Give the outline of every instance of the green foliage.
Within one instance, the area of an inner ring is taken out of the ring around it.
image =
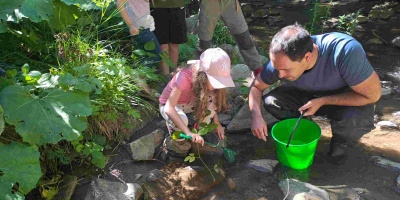
[[[180,44],[179,47],[179,58],[178,63],[180,63],[184,62],[184,63],[189,60],[193,60],[195,57],[196,49],[190,46],[186,43],[184,44]]]
[[[194,153],[190,153],[184,160],[184,162],[186,162],[193,163],[191,162],[195,161],[196,157]]]
[[[4,116],[4,112],[2,107],[0,104],[0,136],[4,130],[5,126]]]
[[[338,24],[337,27],[339,31],[345,33],[349,35],[353,35],[355,31],[358,22],[357,21],[357,20],[360,15],[361,10],[359,10],[355,13],[353,13],[346,15],[339,16]]]
[[[106,145],[105,144],[105,137],[99,138],[99,136],[96,137],[98,138],[92,139],[86,139],[85,140],[83,136],[81,136],[76,140],[72,141],[71,143],[74,147],[76,151],[82,155],[82,157],[86,157],[91,154],[91,163],[95,165],[100,168],[104,168],[108,161],[108,159],[104,156],[102,152]],[[108,145],[107,148],[109,148]]]
[[[243,97],[246,98],[247,98],[249,94],[249,89],[251,89],[243,84],[246,84],[247,83],[246,78],[237,78],[239,79],[235,79],[234,82],[242,83],[241,84],[240,88],[239,86],[239,91],[242,91]]]
[[[221,20],[218,20],[215,28],[212,40],[214,45],[219,46],[223,44],[229,44],[233,46],[237,45],[236,44],[235,40],[233,38],[230,33],[229,29],[225,26]]]
[[[310,33],[312,35],[323,32],[326,19],[330,16],[330,11],[332,3],[332,0],[328,6],[323,5],[318,1],[314,1],[313,4],[314,4],[313,8],[308,11],[307,10],[305,14],[311,19],[311,21],[305,24],[305,27]],[[322,28],[319,26],[322,25]]]
[[[70,141],[76,139],[80,134],[80,132],[86,129],[86,120],[82,117],[91,115],[89,98],[87,94],[68,91],[56,88],[50,89],[36,89],[32,86],[26,86],[12,85],[5,88],[0,94],[0,103],[4,108],[4,113],[6,118],[6,122],[16,127],[16,131],[22,136],[24,141],[33,145],[35,144],[42,145],[46,143],[56,143],[62,139],[66,139]]]
[[[0,143],[0,199],[22,199],[21,195],[27,194],[31,189],[35,187],[39,179],[42,175],[39,162],[39,152],[36,146],[27,146],[13,142],[9,145]],[[14,184],[18,182],[19,186],[17,192],[13,194],[11,192]]]
[[[51,0],[28,0],[30,1],[22,0],[13,0],[15,1],[0,0],[0,6],[3,10],[0,14],[0,19],[7,21],[12,21],[17,22],[23,18],[29,18],[33,22],[39,22],[43,20],[47,20],[47,22],[52,15]]]

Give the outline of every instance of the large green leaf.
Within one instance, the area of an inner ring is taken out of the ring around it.
[[[0,0],[0,7],[2,8],[0,12],[0,19],[7,20],[13,19],[9,16],[15,15],[18,20],[24,18],[28,18],[34,22],[40,22],[44,20],[49,20],[53,13],[50,0],[11,0],[13,1],[5,0]]]
[[[83,15],[82,14],[78,7],[74,6],[73,5],[69,6],[62,2],[58,0],[54,0],[52,6],[54,12],[54,16],[50,21],[50,26],[53,28],[57,29],[61,29],[67,26],[76,24],[76,18],[78,18]]]
[[[5,22],[1,22],[0,20],[0,33],[5,33],[7,30],[7,23]]]
[[[1,135],[5,127],[4,114],[4,112],[0,104],[0,135]]]
[[[18,133],[22,136],[24,141],[33,144],[42,145],[46,143],[56,143],[63,139],[71,141],[74,140],[82,134],[80,132],[86,129],[87,125],[85,116],[91,115],[92,111],[90,104],[88,93],[74,92],[58,88],[48,89],[40,89],[39,94],[35,94],[34,87],[29,86],[9,85],[0,94],[0,104],[3,108],[6,122],[15,126]]]
[[[13,14],[14,10],[24,3],[26,1],[24,0],[0,0],[0,19],[7,20],[8,20],[8,16]]]
[[[24,195],[34,188],[35,188],[38,181],[42,174],[39,161],[40,154],[36,145],[26,146],[13,142],[9,145],[0,143],[0,171],[2,171],[2,175],[0,175],[0,199],[23,199],[23,197],[18,193],[13,194],[11,193],[13,185],[18,181],[19,187],[18,191]]]
[[[96,4],[91,1],[93,0],[60,0],[63,2],[67,5],[75,5],[79,7],[84,10],[90,10],[95,8],[96,6]]]

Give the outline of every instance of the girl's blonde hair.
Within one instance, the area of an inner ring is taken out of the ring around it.
[[[214,102],[216,106],[216,112],[226,111],[227,109],[227,105],[226,98],[227,92],[226,88],[220,89],[218,89],[211,91],[208,89],[207,84],[208,79],[206,73],[202,71],[198,72],[193,82],[193,91],[196,97],[197,97],[194,103],[194,116],[195,118],[198,122],[202,122],[205,117],[211,113],[207,110],[207,105],[209,104],[212,99],[209,98],[213,96],[214,96]]]
[[[194,117],[198,122],[202,122],[203,120],[209,113],[207,110],[207,106],[210,100],[210,96],[214,96],[214,102],[216,106],[216,112],[227,111],[228,108],[226,99],[227,95],[227,89],[225,88],[221,89],[217,89],[210,91],[207,86],[208,77],[204,71],[199,71],[195,70],[197,71],[193,74],[192,87],[193,91],[196,97],[197,97],[194,103]],[[192,67],[198,68],[194,65],[190,65],[184,64],[180,67],[175,70],[175,71],[171,73],[172,77],[176,75],[176,74],[184,69],[188,69]]]

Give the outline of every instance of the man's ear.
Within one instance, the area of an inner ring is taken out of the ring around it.
[[[311,60],[312,53],[311,52],[307,52],[304,57],[306,61],[306,62],[310,62]]]

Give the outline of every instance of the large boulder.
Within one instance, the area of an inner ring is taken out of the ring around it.
[[[234,118],[230,123],[227,128],[228,131],[241,131],[250,130],[251,128],[252,121],[251,114],[248,103],[246,103],[239,111]],[[277,119],[267,112],[263,106],[262,109],[262,114],[264,121],[268,124],[270,124],[277,121]]]
[[[394,46],[398,48],[400,48],[400,36],[399,36],[395,38],[391,41]]]
[[[117,200],[134,200],[138,199],[143,192],[142,187],[138,184],[130,184],[132,183],[124,184],[119,182],[115,182],[103,179],[96,178],[91,182],[90,187],[87,194],[85,198],[85,200],[106,200],[110,199]]]
[[[197,34],[198,20],[198,15],[193,15],[187,18],[186,19],[186,23],[187,31],[188,33]]]
[[[164,138],[164,131],[161,129],[157,129],[151,133],[140,138],[132,142],[125,146],[127,149],[131,154],[133,161],[149,160],[153,159],[153,155],[155,151],[155,148],[160,145]]]
[[[304,199],[302,200],[308,199],[329,200],[330,198],[329,194],[326,191],[311,184],[303,182],[293,179],[284,179],[280,181],[279,185],[285,197],[286,195],[288,200],[292,200],[296,199],[297,200]]]

